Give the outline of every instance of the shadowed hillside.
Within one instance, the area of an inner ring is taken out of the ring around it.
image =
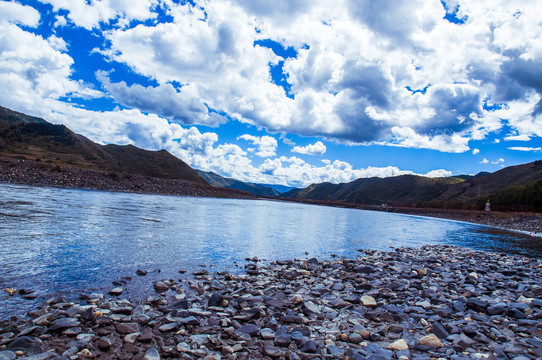
[[[283,197],[301,200],[314,200],[340,202],[369,205],[379,205],[383,204],[407,206],[416,206],[440,208],[482,208],[488,197],[495,197],[495,204],[504,209],[524,209],[528,210],[539,209],[541,200],[532,200],[532,196],[539,198],[539,185],[536,181],[542,179],[542,161],[536,161],[531,163],[505,168],[493,173],[482,172],[474,176],[465,175],[443,178],[430,178],[413,175],[405,175],[387,178],[361,178],[348,183],[336,184],[327,183],[313,184],[304,189],[298,189],[282,194]]]
[[[119,172],[168,179],[180,179],[203,185],[207,185],[206,181],[191,167],[165,150],[155,151],[144,150],[131,145],[122,146],[116,145],[107,145],[103,146],[93,142],[85,137],[75,133],[63,125],[53,125],[42,119],[26,115],[0,107],[0,155],[36,160],[58,165],[73,166],[84,168],[114,172]]]

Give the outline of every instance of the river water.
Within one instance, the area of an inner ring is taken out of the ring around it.
[[[466,223],[383,212],[376,212],[264,200],[243,200],[162,196],[61,189],[0,184],[0,288],[31,288],[39,295],[35,303],[53,294],[61,293],[74,297],[84,290],[112,288],[111,282],[125,276],[132,276],[132,293],[150,291],[154,279],[179,278],[179,270],[193,270],[201,266],[218,271],[226,270],[241,271],[246,257],[270,260],[314,257],[325,259],[335,255],[353,258],[359,254],[358,249],[387,249],[404,246],[417,247],[426,244],[449,244],[490,251],[542,256],[541,240],[529,236]],[[1,292],[0,297],[0,317],[27,310],[33,303]],[[150,273],[144,278],[133,275],[138,268]]]

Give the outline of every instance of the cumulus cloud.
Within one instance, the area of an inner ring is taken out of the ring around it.
[[[151,10],[158,4],[158,0],[140,0],[136,1],[126,0],[98,0],[90,2],[85,0],[42,0],[52,5],[55,11],[62,9],[68,11],[68,19],[78,26],[89,30],[99,26],[100,23],[108,23],[113,20],[117,20],[122,24],[126,24],[133,20],[144,20],[156,17],[156,14]],[[62,25],[62,21],[58,25]]]
[[[228,2],[213,0],[202,2],[145,1],[107,0],[89,2],[84,0],[47,0],[56,11],[63,10],[71,23],[89,29],[97,29],[102,24],[109,24],[104,47],[100,50],[110,61],[123,64],[136,73],[157,81],[158,86],[105,82],[104,86],[119,103],[132,108],[155,113],[184,124],[216,125],[226,119],[211,114],[227,114],[230,118],[278,132],[321,137],[349,144],[372,143],[434,149],[446,152],[464,152],[470,150],[468,141],[481,139],[503,127],[502,118],[520,136],[542,136],[541,113],[542,36],[536,15],[542,11],[539,2],[518,3],[462,0],[443,3],[425,0],[417,0],[401,4],[388,0],[377,2],[367,0],[257,1],[239,0]],[[269,39],[295,51],[295,56],[283,57],[255,41]],[[280,60],[285,79],[290,87],[288,91],[275,83],[270,74],[270,66],[276,66]],[[156,19],[158,6],[172,19],[166,23],[148,22],[127,26],[133,20]],[[453,24],[443,17],[447,14],[462,20],[463,24]],[[169,84],[184,84],[179,92]],[[158,97],[162,100],[154,104],[146,100]],[[170,109],[172,104],[179,105],[177,110]]]
[[[293,147],[292,152],[297,153],[308,155],[322,155],[326,152],[327,148],[326,147],[321,141],[318,141],[314,144],[310,144],[304,147],[298,146]]]
[[[480,150],[476,148],[474,150],[473,148],[472,154],[475,155],[479,154],[480,152]]]
[[[38,26],[41,16],[37,10],[30,6],[24,6],[16,2],[2,1],[0,4],[0,22],[9,22],[26,26],[34,27]]]
[[[258,147],[255,154],[260,157],[270,157],[276,155],[277,141],[275,138],[266,135],[261,137],[259,137],[247,134],[245,134],[238,137],[237,140],[242,139],[250,142]]]
[[[98,72],[97,77],[102,83],[104,87],[117,102],[128,107],[155,114],[183,124],[192,124],[196,123],[209,126],[216,126],[226,121],[226,119],[216,113],[209,113],[208,109],[196,95],[194,89],[190,86],[185,86],[179,91],[170,84],[165,84],[154,87],[150,86],[146,87],[136,84],[129,86],[123,81],[116,83],[111,82],[108,76],[105,72]]]

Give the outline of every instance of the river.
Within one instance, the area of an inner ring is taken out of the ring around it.
[[[152,279],[179,278],[179,270],[192,270],[202,267],[215,271],[241,271],[246,257],[270,260],[314,257],[325,259],[336,256],[352,258],[359,255],[358,249],[386,250],[404,246],[416,247],[427,244],[449,244],[490,251],[542,256],[540,240],[526,235],[461,222],[391,213],[366,211],[265,200],[243,200],[131,194],[0,184],[0,288],[31,288],[38,294],[37,302],[52,294],[62,293],[75,297],[82,290],[112,288],[111,282],[126,276],[132,276],[133,293],[151,291]],[[28,309],[33,303],[1,292],[0,297],[0,316]],[[144,279],[133,274],[138,268],[150,272]]]

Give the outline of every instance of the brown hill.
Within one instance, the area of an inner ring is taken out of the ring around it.
[[[93,142],[85,137],[75,133],[63,125],[54,125],[42,119],[30,116],[0,107],[0,155],[36,160],[63,166],[74,166],[91,169],[100,170],[169,179],[179,179],[203,185],[208,185],[206,181],[191,167],[165,150],[155,151],[144,150],[131,145],[122,146],[116,145],[107,145],[103,146]]]
[[[366,178],[358,179],[348,183],[338,184],[325,183],[313,184],[304,189],[284,193],[282,197],[303,200],[312,200],[340,202],[369,205],[379,205],[383,204],[409,206],[448,207],[457,208],[476,208],[483,204],[488,196],[493,196],[498,192],[517,186],[530,184],[542,178],[542,161],[536,161],[531,163],[508,167],[493,173],[481,173],[475,176],[469,176],[465,175],[445,178],[429,178],[421,176],[408,175],[386,178]],[[515,203],[506,205],[514,207]]]

